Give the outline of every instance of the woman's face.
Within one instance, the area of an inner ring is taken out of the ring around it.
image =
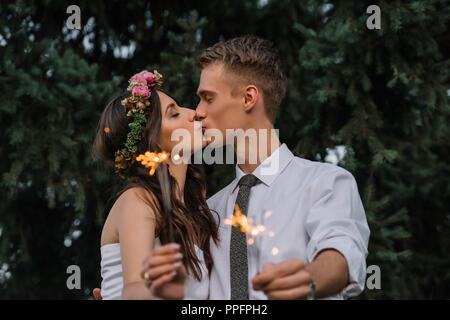
[[[194,152],[204,147],[207,143],[202,134],[201,121],[194,121],[195,115],[195,110],[181,107],[171,97],[160,91],[157,90],[161,104],[161,120],[160,145],[163,150],[172,154],[176,154],[189,156]]]

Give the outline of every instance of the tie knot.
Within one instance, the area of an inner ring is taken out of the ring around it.
[[[257,177],[252,174],[248,174],[244,176],[239,180],[239,186],[243,186],[244,185],[249,187],[253,187],[259,180]]]

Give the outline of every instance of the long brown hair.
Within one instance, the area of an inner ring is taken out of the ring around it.
[[[212,238],[217,245],[218,239],[218,225],[206,203],[206,184],[199,170],[193,165],[189,163],[184,188],[184,204],[176,197],[178,186],[176,181],[169,173],[171,195],[172,217],[171,222],[174,233],[175,242],[180,243],[183,256],[183,263],[194,275],[196,279],[201,280],[200,261],[194,248],[195,243],[203,252],[206,266],[210,275],[213,264],[210,249],[210,242]],[[129,124],[132,120],[126,116],[124,108],[121,104],[122,100],[130,96],[130,92],[123,92],[107,104],[100,118],[94,143],[94,149],[107,163],[114,164],[115,152],[123,147],[126,141],[127,135],[130,131]],[[154,210],[157,216],[155,238],[159,236],[162,244],[170,242],[168,220],[164,216],[164,206],[160,184],[156,175],[150,176],[147,169],[138,163],[134,163],[127,172],[124,182],[116,196],[118,197],[127,190],[134,187],[141,187],[148,191],[149,196],[142,200]],[[150,110],[146,126],[142,133],[141,139],[137,147],[137,154],[142,154],[149,150],[156,152],[163,151],[158,143],[162,119],[161,104],[157,91],[163,91],[159,88],[151,87]],[[157,170],[164,170],[160,166]]]

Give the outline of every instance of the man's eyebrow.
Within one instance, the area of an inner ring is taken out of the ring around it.
[[[214,95],[215,93],[215,92],[207,90],[199,90],[197,93],[197,94],[199,97],[203,96],[207,94]]]
[[[166,116],[167,112],[170,108],[174,108],[175,107],[175,103],[171,102],[173,103],[171,103],[166,106],[165,113]]]

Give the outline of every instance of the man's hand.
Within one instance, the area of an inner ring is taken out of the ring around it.
[[[339,293],[349,284],[349,271],[346,258],[338,251],[332,248],[328,248],[319,252],[311,263],[305,265],[301,260],[295,259],[287,260],[278,264],[269,263],[265,265],[263,271],[257,274],[252,280],[254,290],[263,290],[269,299],[304,299],[310,294],[312,290],[309,285],[313,278],[316,287],[315,298],[322,299]]]
[[[94,288],[93,291],[93,293],[95,300],[102,300],[101,291],[99,288]]]
[[[254,290],[263,290],[269,299],[280,299],[284,300],[305,299],[310,294],[312,290],[309,285],[312,280],[310,273],[306,270],[303,261],[296,259],[290,259],[277,264],[269,263],[265,264],[262,272],[258,273],[252,280],[252,283]]]

